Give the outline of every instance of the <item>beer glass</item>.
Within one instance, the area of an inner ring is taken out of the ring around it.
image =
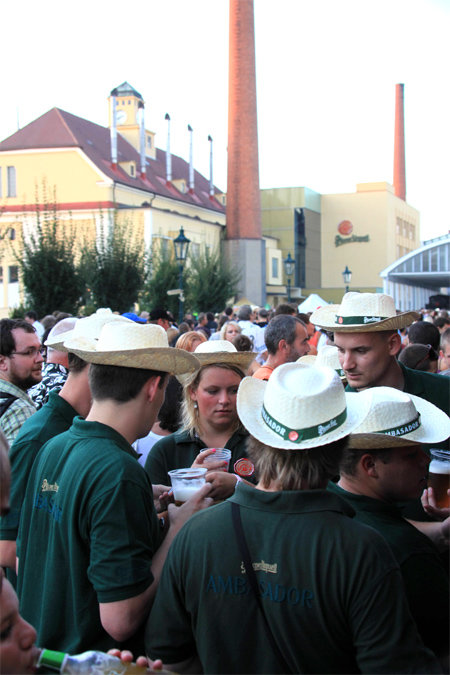
[[[431,458],[431,462],[429,466],[428,487],[432,486],[437,506],[441,508],[446,508],[450,507],[450,499],[446,491],[450,488],[450,451],[442,449],[430,449]]]
[[[198,467],[200,468],[187,468],[172,470],[168,472],[170,477],[174,496],[175,504],[179,506],[186,502],[191,497],[205,484],[205,475],[208,469]]]

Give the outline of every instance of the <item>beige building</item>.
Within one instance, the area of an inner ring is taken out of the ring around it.
[[[218,250],[225,226],[225,212],[223,195],[208,179],[179,157],[155,147],[155,134],[145,128],[143,98],[126,81],[112,92],[109,101],[110,127],[103,127],[56,108],[49,111],[0,143],[0,316],[7,316],[10,308],[19,304],[21,293],[16,254],[20,254],[19,245],[22,231],[32,230],[36,223],[36,209],[55,202],[60,220],[74,225],[79,242],[99,235],[103,228],[113,222],[115,215],[129,226],[146,247],[158,246],[170,248],[181,227],[191,242],[191,252],[194,256],[203,249]]]
[[[296,263],[293,298],[299,299],[315,292],[327,301],[334,302],[340,300],[345,289],[342,273],[347,266],[353,272],[349,290],[382,292],[383,286],[381,271],[396,260],[419,246],[420,213],[394,194],[393,186],[383,183],[358,184],[355,193],[321,195],[305,188],[281,188],[262,191],[262,208],[263,234],[278,237],[283,258],[290,252]]]

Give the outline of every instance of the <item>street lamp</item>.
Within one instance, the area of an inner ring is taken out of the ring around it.
[[[173,240],[175,252],[175,258],[179,265],[179,288],[180,292],[179,297],[179,323],[181,323],[183,319],[184,311],[183,277],[183,270],[186,259],[190,241],[184,234],[183,226],[181,228],[178,237]]]
[[[345,269],[342,273],[343,278],[345,286],[345,293],[348,293],[349,289],[349,285],[351,281],[352,275],[352,271],[348,269],[348,266],[346,265]]]
[[[283,261],[285,273],[287,280],[288,288],[287,292],[288,298],[288,304],[291,300],[291,277],[294,272],[295,266],[295,262],[292,258],[289,251],[287,258]]]

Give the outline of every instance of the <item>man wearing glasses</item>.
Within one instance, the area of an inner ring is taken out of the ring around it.
[[[41,381],[43,360],[41,343],[32,325],[23,320],[1,319],[0,324],[0,427],[11,445],[24,421],[37,410],[27,394],[28,389]]]

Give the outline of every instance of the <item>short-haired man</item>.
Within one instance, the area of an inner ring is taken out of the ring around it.
[[[253,377],[263,380],[268,380],[273,372],[275,368],[285,363],[295,362],[310,351],[309,338],[306,326],[301,320],[287,314],[281,314],[272,318],[265,330],[264,337],[265,343],[268,353],[268,357],[266,363],[253,373]]]
[[[395,503],[419,497],[426,484],[427,471],[430,460],[423,450],[421,443],[432,444],[444,441],[450,434],[450,420],[446,414],[425,400],[388,387],[378,387],[372,390],[371,408],[367,417],[351,436],[349,446],[344,452],[340,467],[340,479],[338,485],[330,482],[329,489],[347,500],[356,513],[355,519],[376,529],[387,541],[400,567],[410,610],[425,644],[443,661],[444,672],[448,672],[449,638],[449,578],[437,549],[431,540],[405,519]]]
[[[260,477],[256,489],[238,482],[234,495],[221,504],[196,515],[178,535],[168,555],[157,596],[147,627],[146,640],[147,653],[162,659],[168,668],[180,672],[228,673],[420,673],[440,672],[432,654],[424,647],[408,609],[398,567],[384,539],[372,529],[353,521],[353,512],[343,500],[325,491],[329,477],[336,473],[347,435],[363,421],[368,409],[369,395],[347,396],[338,377],[331,369],[285,364],[277,368],[268,382],[245,377],[240,386],[237,403],[239,417],[251,434],[250,455]]]
[[[101,330],[98,341],[72,338],[64,343],[68,350],[90,363],[89,379],[93,402],[86,420],[77,417],[68,431],[50,440],[40,452],[32,469],[22,510],[18,541],[18,589],[22,613],[37,629],[39,644],[47,644],[61,651],[77,653],[90,649],[106,650],[119,642],[123,646],[131,646],[130,641],[140,628],[149,611],[168,548],[176,532],[194,510],[212,502],[204,499],[211,486],[206,486],[182,507],[169,506],[170,526],[162,545],[159,523],[154,507],[152,486],[131,445],[138,437],[145,436],[153,424],[163,400],[168,372],[179,373],[195,371],[199,363],[190,353],[169,348],[165,331],[159,325],[109,322]]]
[[[26,492],[26,488],[33,463],[40,450],[47,441],[70,428],[76,415],[86,417],[91,405],[91,395],[88,379],[88,363],[68,351],[64,345],[65,340],[78,336],[83,336],[88,339],[98,338],[102,326],[109,321],[127,322],[127,320],[110,312],[104,311],[79,320],[63,319],[54,328],[61,327],[55,334],[50,333],[46,345],[51,345],[54,352],[65,357],[68,367],[68,375],[62,389],[50,392],[48,402],[24,423],[10,449],[10,458],[12,473],[11,508],[7,517],[0,519],[0,565],[7,567],[8,579],[16,586],[15,568],[16,564],[16,541],[19,527],[21,508]]]
[[[12,443],[22,425],[37,409],[27,394],[28,389],[41,381],[43,360],[41,343],[32,325],[25,320],[1,319],[0,324],[0,429],[4,432],[8,442]]]
[[[330,305],[316,310],[310,318],[314,324],[334,333],[334,342],[338,348],[340,361],[348,382],[347,391],[361,391],[367,388],[377,386],[390,386],[421,397],[429,401],[447,413],[450,406],[450,389],[446,380],[438,375],[410,369],[397,361],[396,356],[400,350],[401,340],[398,330],[410,324],[420,316],[415,312],[407,312],[397,315],[393,298],[384,294],[360,293],[350,292],[345,294],[340,305]]]

